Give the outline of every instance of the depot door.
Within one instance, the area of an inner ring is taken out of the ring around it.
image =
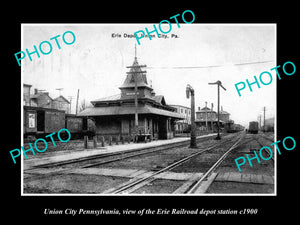
[[[160,118],[158,124],[158,132],[159,130],[158,138],[161,139],[167,139],[167,119],[163,118]]]

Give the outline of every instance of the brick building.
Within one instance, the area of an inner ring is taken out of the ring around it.
[[[230,114],[227,112],[223,110],[223,106],[221,106],[220,116],[220,120],[224,121],[225,123],[229,121],[230,119]]]
[[[201,109],[202,108],[198,107],[198,111],[196,111],[196,117],[195,121],[196,125],[199,130],[214,130],[214,132],[217,128],[218,117],[218,113],[217,112],[210,109],[209,107],[205,106],[205,107]],[[224,124],[230,120],[230,115],[228,112],[224,111],[222,106],[221,109],[219,119],[220,127],[224,127]]]

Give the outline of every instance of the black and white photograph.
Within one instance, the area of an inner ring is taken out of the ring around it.
[[[282,62],[280,68],[277,59],[277,23],[221,23],[199,24],[180,21],[179,25],[173,22],[160,24],[151,23],[121,24],[35,24],[21,24],[21,51],[16,55],[16,64],[21,63],[21,136],[22,150],[10,152],[13,159],[21,158],[21,194],[25,196],[147,196],[277,196],[277,166],[276,159],[281,153],[276,145],[277,137],[276,111],[277,107],[277,83],[282,76],[291,76],[295,71],[295,64],[291,61]],[[287,150],[295,148],[295,139],[287,136],[282,142]],[[139,38],[143,32],[145,37]]]
[[[298,153],[296,144],[298,131],[297,109],[297,64],[296,5],[289,2],[274,3],[260,2],[195,2],[194,6],[185,2],[119,2],[87,2],[73,2],[12,4],[4,7],[2,38],[3,59],[2,96],[2,171],[5,176],[2,180],[4,209],[2,213],[5,220],[13,222],[18,218],[21,223],[80,223],[113,224],[117,222],[132,224],[136,220],[151,223],[177,222],[190,223],[240,222],[271,223],[283,218],[296,219],[298,208],[296,203],[297,189]]]

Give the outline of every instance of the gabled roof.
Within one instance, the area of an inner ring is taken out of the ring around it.
[[[60,99],[68,103],[69,105],[70,103],[64,96],[60,95],[60,96],[52,100],[55,101],[60,101]]]
[[[155,95],[157,96],[152,96],[152,99],[156,102],[162,105],[166,105],[166,102],[163,95]]]
[[[102,102],[113,101],[120,100],[121,98],[121,94],[118,94],[114,95],[101,98],[91,101],[92,105],[93,104],[97,102]]]
[[[49,95],[49,93],[47,92],[39,92],[39,93],[31,95],[30,97],[31,99],[35,99],[41,96],[41,95],[45,95],[49,98],[51,99],[49,100],[53,100]]]

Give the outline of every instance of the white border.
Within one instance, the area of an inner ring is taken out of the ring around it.
[[[274,173],[274,193],[266,194],[255,193],[241,194],[59,194],[55,193],[45,194],[41,193],[37,194],[27,193],[23,193],[23,154],[21,154],[21,196],[115,196],[130,196],[134,197],[145,196],[168,196],[166,197],[175,196],[185,196],[189,197],[202,196],[255,196],[277,196],[277,151],[275,151],[275,145],[274,147],[275,158]],[[128,26],[132,25],[136,26],[137,25],[141,26],[144,24],[153,24],[149,23],[141,23],[143,24],[135,23],[120,24],[114,23],[107,23],[103,24],[99,23],[95,24],[87,23],[70,23],[66,24],[56,23],[21,23],[21,49],[24,49],[23,42],[23,26],[35,26],[39,25],[50,26],[111,26],[124,25]],[[231,26],[235,25],[240,26],[275,26],[275,65],[277,65],[277,23],[228,23],[224,24],[212,23],[206,23],[202,24],[196,23],[191,24],[179,24],[182,26],[216,26]],[[21,68],[21,143],[23,147],[23,123],[24,125],[23,116],[23,76],[22,65]],[[275,107],[275,125],[274,138],[277,142],[277,79],[274,79],[276,88]]]

